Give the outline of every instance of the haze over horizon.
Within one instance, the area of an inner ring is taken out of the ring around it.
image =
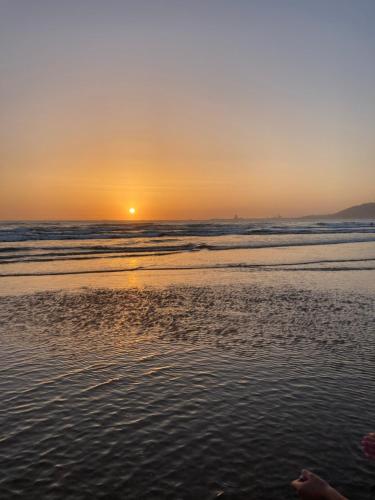
[[[136,208],[135,219],[200,219],[232,217],[236,212],[242,217],[296,216],[334,212],[375,199],[375,181],[373,127],[375,120],[375,2],[368,0],[324,0],[311,1],[279,0],[215,0],[183,2],[171,1],[74,1],[19,0],[0,2],[1,117],[0,122],[0,219],[128,219],[130,206]]]

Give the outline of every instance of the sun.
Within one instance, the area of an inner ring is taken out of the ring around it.
[[[129,210],[130,215],[134,215],[136,212],[135,208],[134,207],[130,207]]]

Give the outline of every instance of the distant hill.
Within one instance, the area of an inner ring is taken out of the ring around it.
[[[350,207],[348,208],[332,214],[316,215],[310,215],[302,218],[313,219],[375,219],[375,202],[370,202],[372,203],[367,203]]]

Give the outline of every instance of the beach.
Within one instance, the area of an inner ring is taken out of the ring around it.
[[[11,0],[0,2],[0,131],[0,500],[324,500],[375,500],[375,421],[375,145],[375,1],[217,0],[179,2],[174,0],[69,1]]]
[[[133,227],[101,223],[64,224],[5,224],[1,226],[0,265],[1,421],[0,490],[1,498],[70,499],[102,498],[119,499],[203,499],[220,498],[264,500],[296,498],[289,482],[298,476],[301,468],[309,468],[322,475],[349,498],[370,499],[375,483],[375,466],[364,457],[360,446],[361,436],[375,429],[374,366],[375,231],[370,222],[275,222],[265,222],[152,224]]]

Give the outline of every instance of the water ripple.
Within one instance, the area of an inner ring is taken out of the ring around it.
[[[84,290],[77,292],[46,292],[22,296],[0,298],[0,399],[0,497],[6,499],[190,499],[225,498],[263,500],[296,498],[288,485],[302,467],[310,467],[340,486],[348,497],[365,500],[374,482],[374,467],[361,456],[360,437],[374,427],[375,354],[374,297],[346,292],[320,292],[289,289],[278,290],[257,286],[173,287],[164,289]]]

